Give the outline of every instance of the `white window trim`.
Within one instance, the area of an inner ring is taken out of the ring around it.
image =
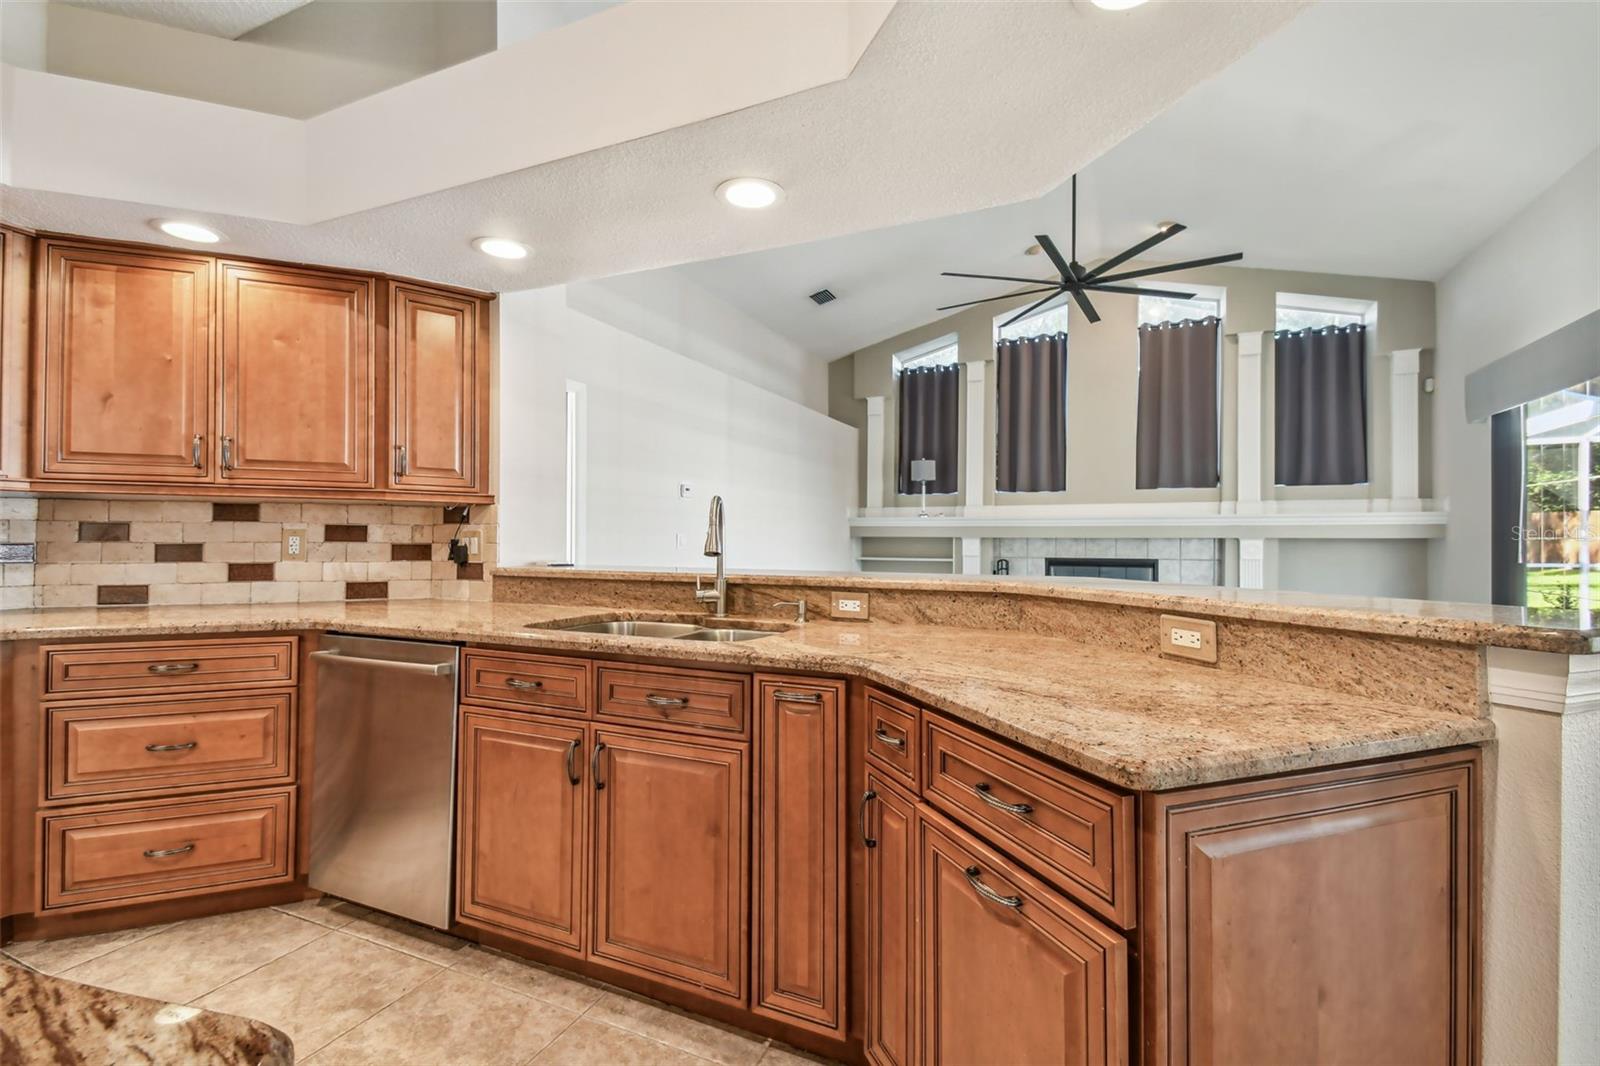
[[[586,561],[586,489],[588,478],[587,449],[587,396],[585,383],[568,380],[565,384],[565,488],[564,497],[565,525],[565,562],[578,567]]]
[[[1070,319],[1070,297],[1060,293],[1058,297],[1052,298],[1052,304],[1039,310],[1020,320],[1015,325],[1019,326],[1035,319],[1059,312],[1066,312]],[[1000,341],[1004,322],[1014,313],[1014,309],[995,315],[992,321],[993,327],[993,340],[997,345]],[[1057,303],[1057,298],[1063,302]],[[1038,334],[1023,334],[1029,336]],[[1068,332],[1064,330],[1057,332]]]
[[[956,355],[952,362],[959,363],[959,353],[958,334],[953,332],[896,353],[892,356],[895,374],[902,372],[906,364],[946,348],[956,349]]]
[[[1295,293],[1278,292],[1275,296],[1275,308],[1285,308],[1358,317],[1364,321],[1370,317],[1377,307],[1376,301]]]

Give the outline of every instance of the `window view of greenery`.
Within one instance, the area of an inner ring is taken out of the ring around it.
[[[1532,402],[1524,406],[1526,500],[1522,530],[1522,552],[1529,606],[1570,610],[1587,610],[1600,601],[1600,516],[1595,511],[1600,499],[1600,405],[1600,379],[1596,379]]]

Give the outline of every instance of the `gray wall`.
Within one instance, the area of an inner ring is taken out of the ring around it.
[[[1422,599],[1427,597],[1428,542],[1417,540],[1338,540],[1284,539],[1277,542],[1278,579],[1275,587],[1286,590],[1317,593]]]

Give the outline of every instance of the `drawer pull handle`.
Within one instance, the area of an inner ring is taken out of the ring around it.
[[[860,826],[863,845],[868,848],[876,848],[877,840],[871,837],[868,832],[867,821],[867,808],[869,803],[877,797],[877,793],[870,789],[863,792],[859,813]]]
[[[899,751],[904,751],[906,747],[906,740],[901,737],[895,737],[887,733],[881,728],[874,728],[874,739]]]
[[[802,703],[819,705],[823,702],[821,693],[798,692],[778,689],[773,691],[774,700],[785,702]]]
[[[505,681],[506,687],[519,690],[533,690],[542,689],[543,685],[542,681],[535,680],[531,681],[509,676]]]
[[[603,790],[606,786],[600,774],[600,758],[606,747],[603,741],[596,744],[591,757],[591,771],[596,792]]]
[[[981,871],[976,865],[965,868],[964,872],[967,879],[972,886],[982,897],[1007,908],[1018,909],[1022,906],[1023,901],[1022,897],[1001,895],[982,883],[980,879]]]
[[[159,675],[192,673],[199,669],[199,664],[195,662],[188,662],[184,663],[162,663],[152,664],[147,667],[148,672]]]
[[[143,853],[145,857],[151,859],[175,856],[192,852],[195,848],[195,842],[189,842],[179,847],[173,848],[145,850]]]
[[[198,469],[202,468],[202,446],[204,438],[202,434],[197,433],[193,435],[192,442],[191,463],[194,468]]]
[[[566,757],[566,771],[569,778],[569,783],[575,786],[581,782],[576,769],[575,761],[582,742],[580,738],[572,741],[568,749]]]
[[[146,752],[163,752],[184,751],[196,748],[198,743],[197,741],[189,741],[189,742],[170,744],[150,744],[145,746]]]
[[[688,699],[683,697],[672,697],[648,694],[644,697],[646,703],[659,708],[682,708],[688,706]]]
[[[1020,804],[1008,803],[999,799],[991,794],[991,786],[986,782],[980,782],[974,786],[974,790],[981,799],[994,808],[1018,815],[1027,815],[1032,813],[1034,809],[1032,805],[1024,803]]]

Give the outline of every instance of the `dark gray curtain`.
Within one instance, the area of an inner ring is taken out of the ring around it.
[[[1004,492],[1064,491],[1066,487],[1066,438],[1067,334],[1058,334],[998,342],[996,350],[998,407],[997,430],[997,490]]]
[[[957,489],[959,388],[960,374],[958,364],[903,370],[899,382],[898,493],[907,495],[921,493],[921,483],[910,480],[910,464],[913,459],[933,459],[936,464],[936,480],[928,482],[927,492],[938,494],[956,493]]]
[[[1215,488],[1219,482],[1219,320],[1209,316],[1203,320],[1140,326],[1137,414],[1136,488]]]
[[[1275,336],[1275,479],[1279,485],[1359,485],[1368,481],[1367,464],[1366,330],[1363,325],[1277,332]]]

